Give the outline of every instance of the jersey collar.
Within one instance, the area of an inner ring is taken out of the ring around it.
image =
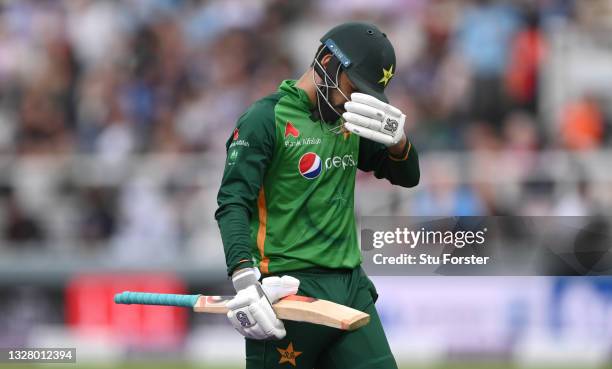
[[[313,103],[310,100],[306,92],[300,88],[296,87],[295,85],[297,81],[288,79],[281,82],[279,87],[279,91],[283,92],[292,97],[296,100],[300,106],[304,108],[304,110],[309,111],[314,107]]]

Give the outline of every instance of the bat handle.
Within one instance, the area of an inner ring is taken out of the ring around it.
[[[115,304],[135,304],[154,305],[173,306],[193,308],[197,301],[200,295],[170,294],[155,293],[133,292],[126,291],[115,295],[114,300]]]

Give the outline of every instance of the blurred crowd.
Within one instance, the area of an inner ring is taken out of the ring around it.
[[[606,97],[593,92],[572,96],[552,114],[543,114],[543,70],[554,54],[549,30],[561,24],[595,33],[608,26],[597,16],[611,10],[608,1],[547,0],[527,1],[445,0],[323,1],[255,0],[126,0],[122,1],[66,0],[11,0],[0,2],[0,154],[4,171],[0,194],[2,235],[11,244],[38,244],[49,239],[76,238],[88,244],[156,239],[162,250],[182,243],[201,225],[197,217],[212,218],[213,202],[204,213],[186,206],[197,192],[190,188],[177,190],[166,183],[153,191],[142,177],[111,185],[82,186],[64,178],[49,180],[55,173],[48,160],[36,165],[36,159],[91,157],[110,166],[124,163],[135,155],[161,154],[206,156],[222,162],[225,142],[241,112],[255,100],[274,91],[283,79],[298,77],[309,64],[321,34],[334,25],[347,20],[368,20],[387,32],[396,49],[398,63],[389,90],[390,100],[408,114],[407,134],[425,158],[430,152],[455,151],[479,154],[462,168],[443,160],[423,161],[423,184],[403,206],[403,213],[422,215],[482,215],[495,214],[586,215],[600,211],[590,178],[574,167],[578,179],[569,192],[553,197],[557,183],[538,174],[549,164],[538,159],[538,153],[549,150],[590,153],[611,147],[609,116]],[[495,185],[464,181],[465,172],[481,172],[493,165],[516,174],[519,182],[501,194]],[[57,219],[58,214],[68,214],[64,223]],[[219,166],[210,172],[220,176]]]

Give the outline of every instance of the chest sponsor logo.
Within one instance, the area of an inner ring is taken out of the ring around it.
[[[303,155],[302,155],[299,161],[298,168],[300,173],[304,178],[311,179],[315,179],[322,173],[324,169],[327,170],[339,169],[346,170],[347,168],[356,167],[357,164],[352,154],[348,154],[341,156],[334,156],[323,159],[320,156],[313,152],[309,152]]]
[[[308,152],[300,157],[298,168],[300,173],[304,178],[308,179],[312,179],[317,178],[321,174],[322,168],[322,163],[321,159],[316,153]]]
[[[298,129],[289,121],[287,121],[286,124],[285,128],[285,132],[284,137],[286,138],[290,136],[293,136],[294,138],[298,138],[300,133]]]
[[[296,147],[308,145],[318,145],[322,142],[321,138],[315,137],[306,137],[308,138],[303,138],[295,140],[285,140],[284,145],[288,148],[292,147]]]
[[[300,137],[301,133],[294,125],[291,121],[287,121],[285,126],[284,137],[284,145],[288,148],[293,147],[297,147],[305,145],[319,145],[322,140],[318,137]]]

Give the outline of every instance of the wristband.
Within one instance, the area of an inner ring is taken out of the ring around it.
[[[250,286],[257,284],[261,275],[257,268],[245,268],[236,271],[232,276],[232,282],[234,287],[237,292]]]
[[[409,151],[410,151],[411,145],[410,140],[409,142],[407,138],[406,140],[406,143],[404,147],[400,156],[397,156],[393,155],[390,151],[388,154],[391,159],[395,161],[402,161],[407,159]]]

